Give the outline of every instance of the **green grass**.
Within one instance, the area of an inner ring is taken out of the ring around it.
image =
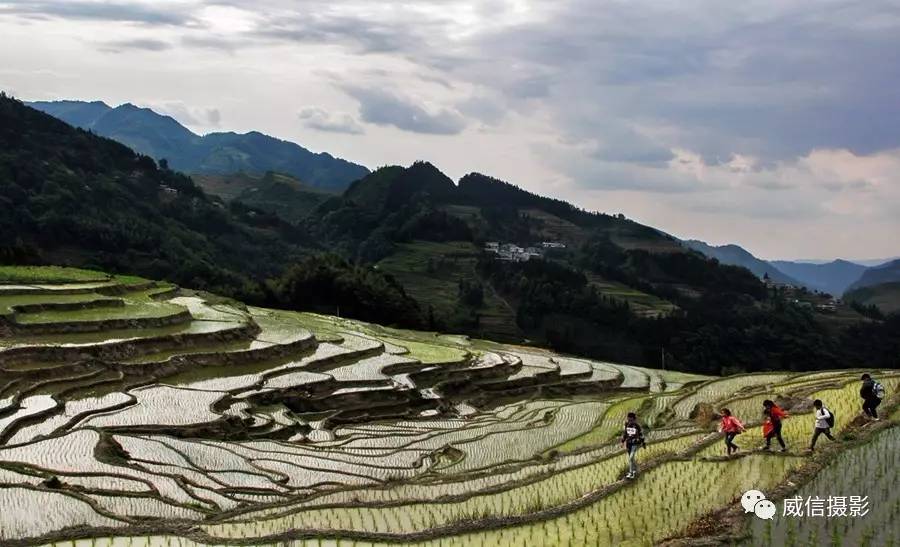
[[[627,302],[633,311],[639,315],[657,316],[666,315],[677,309],[675,305],[665,300],[615,281],[607,280],[595,274],[589,274],[589,283],[602,295],[620,302]]]
[[[868,287],[859,288],[846,294],[844,298],[847,300],[858,302],[866,306],[873,305],[877,306],[882,312],[886,314],[900,311],[900,282],[891,282]]]
[[[427,364],[451,362],[462,360],[466,357],[467,352],[453,347],[437,344],[432,344],[411,340],[405,340],[385,337],[383,340],[406,348],[409,352],[408,356]]]
[[[290,320],[314,333],[320,341],[339,338],[342,332],[355,331],[380,339],[388,343],[406,348],[409,352],[408,356],[427,364],[458,361],[466,357],[469,352],[447,338],[441,338],[438,333],[384,327],[380,325],[304,312],[276,312],[282,320],[288,313]]]
[[[481,249],[468,242],[452,242],[442,243],[421,241],[399,245],[395,253],[378,263],[378,269],[395,277],[410,295],[422,304],[426,310],[430,305],[439,320],[452,323],[454,316],[457,312],[459,284],[460,280],[473,281],[480,280],[474,268]],[[485,287],[483,306],[476,311],[480,315],[479,336],[487,338],[521,339],[521,333],[516,325],[515,314],[509,305],[486,284],[482,283]]]
[[[138,319],[161,318],[177,314],[187,310],[184,307],[163,302],[126,302],[125,306],[109,308],[94,308],[66,311],[46,311],[34,313],[17,314],[16,322],[23,324],[33,324],[71,322],[92,322],[108,320],[123,320]]]
[[[0,266],[0,283],[16,284],[57,283],[76,283],[108,281],[112,276],[101,272],[83,269],[54,266]]]
[[[0,295],[0,315],[12,313],[14,306],[37,304],[66,304],[85,303],[100,300],[112,299],[110,297],[106,297],[94,292],[73,294],[49,294],[45,291],[38,294],[6,295]]]
[[[89,322],[109,320],[158,318],[170,316],[184,311],[188,308],[170,302],[153,300],[153,296],[162,291],[168,290],[169,287],[163,286],[127,293],[119,297],[123,300],[125,305],[121,307],[108,307],[90,308],[75,310],[53,310],[30,313],[17,313],[16,322],[23,324],[31,324],[69,322]]]

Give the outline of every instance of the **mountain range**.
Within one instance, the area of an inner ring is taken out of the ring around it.
[[[789,304],[771,292],[747,269],[708,259],[664,232],[617,215],[590,212],[476,172],[454,181],[428,162],[381,168],[353,182],[343,193],[316,193],[302,183],[278,173],[230,175],[204,183],[224,197],[206,192],[195,180],[117,142],[73,126],[0,94],[0,230],[16,237],[0,239],[0,262],[87,266],[163,279],[266,306],[344,313],[367,321],[546,346],[565,352],[633,364],[656,364],[663,354],[668,368],[725,374],[741,370],[799,370],[847,366],[848,361],[894,367],[898,315],[870,321],[848,309],[840,318]],[[306,213],[288,221],[276,208],[282,191],[302,202],[304,194],[316,194]],[[546,259],[507,259],[483,249],[487,242],[497,242],[508,249],[527,246],[530,257],[543,254]],[[248,203],[263,186],[273,190],[255,206]]]
[[[849,288],[856,289],[864,287],[869,287],[886,283],[891,283],[900,281],[900,258],[884,264],[866,269],[863,273]]]
[[[800,286],[806,284],[785,273],[773,264],[758,258],[743,248],[735,244],[729,244],[718,246],[714,246],[698,240],[684,240],[683,243],[688,247],[723,263],[745,267],[760,278],[767,276],[774,282]]]
[[[840,296],[854,283],[859,280],[863,273],[867,270],[866,266],[844,260],[839,259],[823,264],[812,264],[780,260],[771,262],[775,267],[789,275],[798,279],[809,289],[831,294],[835,296]]]
[[[355,180],[368,174],[369,170],[365,167],[325,153],[314,153],[299,145],[254,131],[242,134],[231,132],[215,132],[201,136],[194,133],[171,117],[127,103],[114,108],[101,101],[88,102],[64,100],[60,101],[26,103],[30,106],[54,116],[72,125],[118,141],[138,152],[149,156],[159,161],[164,159],[172,169],[190,174],[223,175],[242,173],[261,175],[269,171],[286,173],[311,186],[340,192]]]
[[[334,194],[338,194],[370,173],[366,167],[323,153],[314,153],[298,145],[256,132],[241,134],[226,132],[197,135],[171,117],[127,103],[114,108],[101,101],[82,101],[63,100],[26,103],[73,125],[116,140],[159,161],[164,159],[170,168],[193,175],[194,181],[207,192],[229,201],[237,201],[279,216],[290,222],[301,222]],[[817,261],[761,260],[736,244],[713,246],[697,240],[685,240],[683,245],[725,264],[745,267],[761,278],[766,275],[775,282],[795,285],[839,296],[847,289],[900,280],[900,276],[890,269],[865,275],[867,265],[841,260],[824,263]],[[443,189],[436,187],[429,190],[450,197],[453,182],[445,178]],[[366,199],[351,189],[347,196],[362,204]],[[367,187],[378,186],[383,174],[368,180]]]
[[[722,263],[744,267],[761,278],[766,275],[774,282],[804,287],[810,290],[840,296],[849,290],[886,283],[900,281],[900,260],[869,266],[845,260],[839,259],[824,263],[818,262],[781,260],[767,261],[756,257],[750,252],[735,244],[715,246],[696,240],[683,240],[684,245]]]

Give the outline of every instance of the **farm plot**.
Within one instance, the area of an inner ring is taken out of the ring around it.
[[[122,307],[105,307],[87,308],[75,311],[58,311],[54,310],[30,313],[16,313],[16,322],[26,325],[69,322],[73,323],[82,322],[93,322],[119,319],[136,321],[142,319],[163,318],[183,313],[187,308],[178,305],[165,302],[155,302],[151,301],[143,302],[127,301]]]
[[[154,386],[132,390],[131,394],[137,399],[135,404],[124,409],[94,416],[84,421],[82,425],[103,428],[124,428],[138,426],[173,426],[201,424],[217,420],[222,416],[211,411],[211,406],[226,394],[218,392],[193,390],[185,390],[168,386]]]
[[[784,373],[778,373],[770,374],[764,373],[724,378],[706,383],[695,389],[693,393],[684,397],[673,405],[673,409],[677,417],[681,419],[688,419],[698,404],[703,403],[711,404],[747,391],[786,381],[792,375]]]

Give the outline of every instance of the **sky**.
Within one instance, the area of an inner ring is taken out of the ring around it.
[[[481,0],[477,1],[310,0],[0,1],[0,88],[24,100],[82,99],[147,106],[170,115],[197,132],[256,130],[373,167],[427,160],[455,179],[471,171],[489,174],[538,193],[565,199],[587,209],[620,214],[684,238],[698,238],[713,244],[737,243],[763,258],[874,258],[900,255],[900,7],[897,0],[740,1]]]

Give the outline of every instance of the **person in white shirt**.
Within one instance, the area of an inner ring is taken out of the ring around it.
[[[821,400],[816,399],[813,404],[815,411],[815,430],[812,437],[810,447],[810,451],[814,450],[818,437],[823,434],[830,440],[835,441],[831,433],[831,428],[834,423],[834,416],[831,411],[824,406]]]

